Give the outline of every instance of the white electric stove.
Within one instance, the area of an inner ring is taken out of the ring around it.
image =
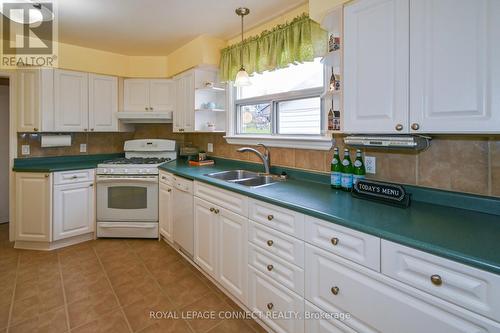
[[[166,162],[175,160],[177,156],[176,142],[172,140],[152,139],[132,140],[126,141],[124,147],[126,157],[104,162],[98,165],[96,182],[97,186],[97,237],[142,238],[158,238],[158,166]]]

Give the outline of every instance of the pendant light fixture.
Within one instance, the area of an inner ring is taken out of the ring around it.
[[[240,61],[241,67],[236,76],[235,80],[234,85],[238,87],[251,85],[250,78],[243,65],[243,33],[244,31],[243,26],[244,16],[248,15],[250,12],[249,8],[241,7],[235,10],[236,14],[241,17],[241,40],[242,42],[240,48]]]

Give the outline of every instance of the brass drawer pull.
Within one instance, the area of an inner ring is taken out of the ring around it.
[[[269,310],[273,309],[274,306],[273,303],[269,303],[268,302],[267,307]]]
[[[269,221],[270,221],[274,219],[274,216],[272,215],[268,215],[267,218]]]
[[[336,286],[335,286],[331,288],[331,291],[333,295],[338,295],[339,291],[339,288]]]
[[[331,239],[331,243],[335,246],[337,246],[339,242],[339,239],[335,237]]]
[[[215,209],[214,212],[215,214],[219,214],[219,209]]]
[[[215,208],[211,207],[210,210],[210,212],[214,212],[215,210]]]
[[[441,286],[443,281],[442,282],[442,278],[439,275],[435,274],[431,276],[430,279],[433,284],[437,286]]]
[[[269,264],[268,266],[267,264],[267,269],[268,271],[272,271],[274,267],[273,265]]]
[[[271,246],[275,243],[271,240],[268,240],[267,243],[268,246]]]
[[[171,192],[172,190],[171,189],[167,189],[167,192]]]

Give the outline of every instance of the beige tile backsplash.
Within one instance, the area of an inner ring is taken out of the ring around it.
[[[483,195],[500,196],[500,136],[446,136],[434,136],[429,149],[421,152],[366,149],[364,154],[377,157],[377,173],[368,177],[380,180]],[[21,156],[21,144],[31,144],[31,157],[38,156],[79,155],[79,143],[87,143],[88,154],[123,152],[123,141],[130,139],[153,138],[175,139],[180,142],[189,142],[206,151],[207,143],[214,143],[214,156],[260,163],[256,155],[247,152],[241,153],[236,151],[240,146],[227,144],[222,134],[182,134],[172,133],[172,124],[160,124],[156,125],[136,125],[135,133],[73,133],[73,146],[64,148],[40,148],[40,138],[27,134],[18,134],[18,155]],[[287,148],[271,148],[272,165],[297,168],[319,172],[329,172],[333,152]],[[342,136],[335,136],[336,145],[342,150]]]

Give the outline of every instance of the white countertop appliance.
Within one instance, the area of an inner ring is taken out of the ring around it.
[[[97,185],[97,237],[142,238],[158,238],[158,166],[168,161],[175,160],[177,156],[176,142],[172,140],[155,139],[127,140],[124,147],[126,157],[104,162],[98,165],[96,181]]]

